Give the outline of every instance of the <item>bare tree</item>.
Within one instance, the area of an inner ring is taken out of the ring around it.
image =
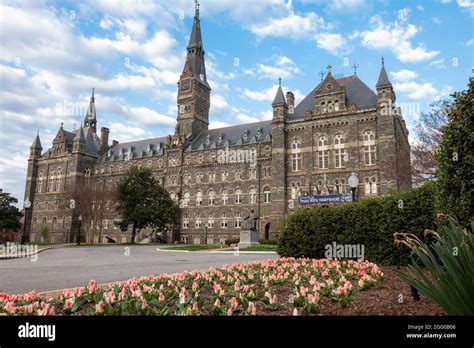
[[[411,146],[412,175],[415,186],[418,186],[429,180],[434,180],[437,167],[435,155],[441,141],[442,135],[441,129],[447,123],[446,109],[448,105],[448,100],[443,100],[431,104],[431,110],[427,113],[422,113],[419,118],[419,121],[415,123],[414,131],[416,138],[414,142]]]
[[[102,178],[91,178],[83,183],[79,184],[74,192],[70,194],[70,199],[75,199],[75,207],[77,215],[82,215],[82,224],[81,229],[85,236],[86,243],[93,243],[96,236],[98,236],[101,241],[104,220],[110,216],[115,209],[116,193],[116,186]]]

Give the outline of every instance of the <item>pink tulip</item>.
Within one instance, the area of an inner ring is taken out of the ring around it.
[[[105,309],[105,303],[103,301],[99,301],[95,306],[95,309],[97,313],[103,313]]]
[[[220,307],[221,305],[220,299],[216,299],[215,303],[214,304],[215,307]]]
[[[163,302],[165,299],[165,295],[164,297],[163,293],[160,292],[159,299],[160,302]]]

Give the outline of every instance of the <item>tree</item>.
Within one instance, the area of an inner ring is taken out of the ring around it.
[[[121,221],[116,224],[120,227],[122,231],[126,231],[131,224],[132,230],[131,243],[134,243],[136,234],[143,228],[150,227],[160,230],[164,230],[165,228],[178,222],[180,217],[180,210],[177,204],[171,198],[169,194],[158,182],[152,175],[151,170],[139,168],[135,166],[130,168],[120,180],[117,187],[118,201],[117,211],[121,214]]]
[[[439,200],[442,210],[455,216],[463,223],[467,223],[474,215],[474,141],[474,78],[470,78],[467,90],[453,94],[454,99],[447,109],[447,116],[448,122],[442,129],[442,140],[438,151],[436,157],[438,164],[438,168],[436,175],[439,185]]]
[[[448,104],[448,100],[443,100],[431,104],[431,112],[421,114],[418,122],[416,122],[414,131],[417,139],[411,146],[412,173],[413,181],[416,186],[420,185],[427,181],[435,179],[437,165],[435,156],[440,144],[442,135],[442,127],[446,125],[447,121],[446,111]]]
[[[4,193],[1,189],[0,192],[0,229],[9,229],[15,231],[19,230],[20,224],[20,219],[22,215],[18,208],[14,205],[19,201],[8,193]]]
[[[98,234],[100,241],[103,227],[103,222],[106,217],[108,212],[113,207],[109,206],[116,200],[116,189],[108,182],[103,179],[97,179],[91,178],[79,184],[75,191],[71,194],[69,199],[65,200],[65,209],[69,209],[69,202],[71,198],[75,200],[75,210],[77,214],[82,216],[81,231],[85,231],[85,237],[86,243],[93,243],[96,235]]]

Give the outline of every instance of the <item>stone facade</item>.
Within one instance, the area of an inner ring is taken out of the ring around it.
[[[242,221],[252,208],[259,217],[258,230],[261,238],[275,238],[290,213],[302,207],[298,202],[298,196],[350,192],[347,182],[351,173],[356,173],[361,181],[356,194],[359,199],[411,188],[410,153],[407,128],[399,109],[395,105],[395,93],[386,73],[383,62],[375,93],[355,75],[341,78],[334,78],[329,67],[325,78],[297,106],[292,91],[285,94],[280,86],[272,106],[273,120],[209,130],[210,87],[207,82],[199,16],[197,11],[194,21],[183,72],[178,83],[178,110],[176,130],[173,135],[126,143],[108,142],[108,128],[102,128],[100,138],[96,133],[97,119],[93,93],[84,122],[84,126],[70,133],[61,126],[51,148],[43,153],[38,134],[30,149],[25,194],[33,204],[26,218],[27,230],[30,240],[41,241],[41,227],[46,226],[49,231],[46,241],[57,242],[72,241],[79,226],[77,212],[67,208],[68,193],[88,178],[100,179],[112,186],[133,165],[151,168],[155,176],[182,208],[182,220],[178,229],[171,233],[159,233],[170,242],[178,240],[187,243],[223,243],[226,239],[238,237]],[[102,243],[109,237],[118,242],[129,242],[130,233],[120,231],[112,222],[120,218],[111,207],[102,225]],[[143,230],[137,235],[137,241],[147,238],[153,231]]]

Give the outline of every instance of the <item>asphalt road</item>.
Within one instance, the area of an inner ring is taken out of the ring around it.
[[[251,260],[260,260],[278,257],[274,254],[224,254],[204,252],[183,252],[157,251],[157,246],[130,246],[128,256],[124,246],[109,246],[102,247],[61,248],[48,250],[39,253],[37,261],[33,262],[28,258],[0,260],[0,292],[5,292],[11,294],[27,292],[33,290],[40,292],[81,286],[85,286],[89,280],[94,279],[99,284],[126,280],[133,277],[207,269],[211,267],[219,267],[225,264],[244,262]]]

